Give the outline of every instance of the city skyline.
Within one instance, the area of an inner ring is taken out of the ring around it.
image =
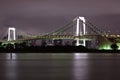
[[[111,31],[111,33],[119,33],[119,29],[120,23],[119,24],[120,18],[119,12],[120,13],[119,7],[119,3],[120,1],[114,0],[100,0],[102,1],[94,0],[89,0],[91,1],[83,0],[43,0],[20,0],[1,0],[0,3],[0,23],[1,33],[5,33],[3,32],[9,27],[14,27],[23,31],[23,32],[27,32],[35,34],[40,33],[44,33],[49,32],[53,30],[55,30],[59,28],[73,19],[78,16],[84,16],[87,20],[91,21],[91,22],[104,30],[109,31]]]

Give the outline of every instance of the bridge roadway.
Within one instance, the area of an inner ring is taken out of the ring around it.
[[[9,43],[18,43],[26,41],[38,40],[45,39],[64,39],[62,40],[67,39],[71,39],[76,40],[74,39],[79,38],[81,40],[85,39],[88,40],[96,39],[100,37],[109,38],[116,39],[118,39],[116,40],[120,42],[120,35],[113,34],[115,35],[111,34],[109,35],[84,35],[80,36],[66,35],[48,35],[38,36],[34,36],[22,39],[12,40],[13,41],[0,40],[0,42]]]

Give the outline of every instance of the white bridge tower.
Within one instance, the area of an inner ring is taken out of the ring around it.
[[[85,26],[86,21],[84,17],[80,17],[80,16],[76,18],[75,17],[76,25],[76,29],[75,36],[77,37],[82,36],[86,34],[86,24]],[[75,38],[76,42],[76,46],[77,46],[81,45],[86,46],[86,40],[84,39],[82,40],[78,38]],[[82,25],[79,24],[82,23]]]
[[[16,40],[16,29],[13,27],[9,27],[8,30],[8,41]]]

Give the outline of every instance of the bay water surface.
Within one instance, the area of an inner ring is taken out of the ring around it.
[[[120,54],[118,53],[0,53],[0,80],[120,80]]]

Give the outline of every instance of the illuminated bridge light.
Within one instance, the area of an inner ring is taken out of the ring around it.
[[[105,35],[100,35],[103,36]]]
[[[117,35],[117,37],[120,37],[120,35]]]
[[[116,36],[117,35],[114,35],[114,39]]]
[[[107,37],[110,35],[105,35]]]
[[[116,37],[116,35],[111,35],[111,37]]]
[[[110,46],[106,45],[105,45],[101,47],[100,46],[99,50],[112,50]]]

